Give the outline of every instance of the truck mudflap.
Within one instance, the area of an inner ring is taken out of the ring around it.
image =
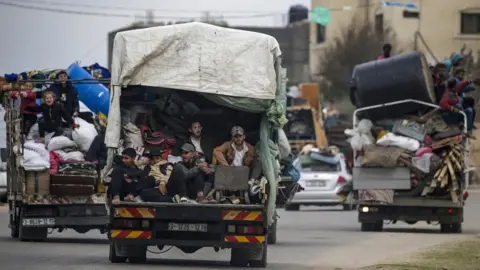
[[[228,205],[190,205],[169,204],[160,206],[120,206],[113,209],[111,218],[109,238],[116,243],[140,243],[150,245],[160,245],[187,246],[228,248],[240,245],[249,246],[257,246],[265,243],[268,230],[266,226],[265,213],[262,207],[245,207],[228,209]]]

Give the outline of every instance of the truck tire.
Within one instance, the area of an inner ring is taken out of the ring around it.
[[[250,260],[249,265],[250,263],[250,267],[255,268],[266,268],[267,266],[267,257],[268,251],[267,244],[265,244],[261,247],[261,251],[259,249],[259,252],[261,252],[261,257],[259,259],[256,255],[252,255],[258,258],[254,259],[256,260]]]
[[[288,204],[285,206],[285,210],[288,211],[299,211],[300,209],[300,205],[298,204]]]
[[[109,261],[112,263],[125,263],[127,259],[127,257],[122,257],[117,255],[114,243],[110,243],[109,252]]]
[[[462,233],[462,223],[455,223],[451,224],[440,224],[440,229],[441,233]]]
[[[267,239],[268,244],[271,245],[276,244],[277,240],[277,220],[275,220],[273,224],[270,226]]]
[[[9,225],[11,232],[11,237],[14,238],[18,238],[19,236],[19,223],[18,218],[19,220],[18,213],[18,209],[15,209],[19,207],[15,207],[13,203],[13,202],[10,201],[9,204],[9,209],[10,213],[9,218]]]
[[[361,231],[370,232],[379,232],[383,230],[383,222],[362,222],[361,225]]]
[[[246,248],[232,248],[231,250],[231,254],[230,265],[236,267],[247,267],[249,263],[250,257],[250,250]]]

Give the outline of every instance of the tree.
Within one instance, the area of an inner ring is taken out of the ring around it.
[[[328,44],[321,56],[320,63],[321,69],[319,73],[321,77],[320,83],[322,88],[322,92],[325,98],[333,100],[340,100],[348,96],[349,90],[349,82],[352,76],[352,72],[355,66],[362,63],[374,60],[380,55],[383,44],[388,42],[392,44],[395,52],[399,50],[395,45],[395,41],[396,37],[394,31],[389,27],[384,28],[383,31],[379,31],[374,24],[365,22],[361,23],[359,19],[354,17],[349,25],[342,29],[340,35]]]

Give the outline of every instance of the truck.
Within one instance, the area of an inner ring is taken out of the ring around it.
[[[186,134],[188,127],[182,120],[187,111],[180,109],[174,113],[173,106],[196,108],[193,117],[200,120],[202,127],[202,136],[208,136],[219,142],[231,140],[230,128],[239,125],[245,129],[247,141],[257,146],[257,161],[261,162],[262,178],[250,180],[248,167],[217,166],[213,168],[215,179],[212,196],[217,199],[214,204],[159,202],[121,202],[113,206],[108,199],[110,218],[108,228],[109,244],[109,260],[113,263],[137,263],[146,261],[150,246],[167,251],[174,246],[186,253],[193,253],[202,248],[209,247],[217,251],[221,249],[231,249],[231,265],[242,267],[249,266],[263,268],[267,267],[268,230],[276,221],[275,202],[279,173],[274,154],[270,150],[275,144],[276,132],[285,122],[286,95],[285,90],[286,72],[281,66],[281,51],[278,43],[272,36],[251,32],[225,28],[196,22],[116,33],[113,51],[111,101],[105,142],[108,148],[107,169],[114,166],[115,157],[120,151],[122,143],[122,111],[127,111],[139,106],[146,106],[145,115],[140,119],[150,119],[149,125],[165,132],[174,130],[178,134]],[[169,145],[151,145],[147,147],[164,147],[165,151],[169,151]],[[135,124],[140,125],[146,121],[131,119]],[[154,93],[148,98],[144,97],[146,92]],[[105,183],[115,180],[106,178]],[[147,35],[154,38],[144,39]]]
[[[86,176],[78,175],[50,175],[49,169],[35,170],[26,170],[22,164],[22,157],[26,150],[24,146],[27,142],[22,134],[22,124],[24,120],[22,116],[20,102],[11,98],[9,93],[4,98],[7,143],[6,151],[2,151],[2,160],[6,157],[7,167],[7,190],[9,213],[9,226],[12,238],[17,238],[21,241],[44,241],[53,230],[63,231],[69,229],[83,234],[91,230],[98,230],[102,233],[106,233],[106,228],[109,218],[105,204],[105,195],[98,174]],[[2,88],[7,91],[21,89],[23,84],[28,81],[21,81]],[[54,83],[50,81],[43,81],[39,83]],[[69,183],[61,183],[65,180]],[[56,188],[57,192],[52,193]]]
[[[441,233],[461,233],[464,212],[463,208],[468,197],[469,176],[468,169],[468,137],[454,137],[455,142],[444,145],[435,146],[435,141],[431,148],[434,154],[439,156],[441,166],[421,175],[413,186],[413,171],[419,171],[413,166],[383,167],[379,166],[362,166],[360,158],[364,154],[354,150],[353,187],[359,193],[358,206],[358,220],[361,224],[361,231],[382,231],[384,222],[388,221],[394,224],[401,221],[411,225],[423,221],[433,225],[440,224]],[[383,109],[395,106],[406,106],[413,103],[432,109],[429,113],[433,113],[440,108],[436,105],[419,100],[407,99],[359,108],[354,113],[354,128],[358,126],[360,115],[379,108]],[[404,121],[397,122],[393,128],[394,132],[412,137],[425,136],[424,132],[407,128],[415,125]],[[462,112],[463,116],[466,124],[466,115]],[[424,120],[419,120],[418,123],[424,124]],[[463,132],[466,133],[466,126]]]

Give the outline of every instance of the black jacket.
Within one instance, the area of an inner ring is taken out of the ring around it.
[[[57,101],[61,102],[68,113],[71,117],[75,112],[79,112],[79,97],[77,89],[70,83],[66,83],[65,87],[61,84],[54,84],[50,86],[47,90],[54,92],[57,97]],[[37,92],[37,97],[41,96],[43,95],[43,91],[41,92]]]
[[[111,180],[109,191],[109,194],[112,198],[118,195],[122,201],[127,195],[132,195],[136,197],[138,194],[137,190],[137,186],[138,182],[142,180],[142,171],[136,167],[132,168],[128,168],[121,164],[116,166],[110,174]],[[135,179],[130,183],[126,182],[124,177],[129,177]]]
[[[72,117],[65,109],[61,103],[57,102],[55,102],[52,106],[46,105],[48,104],[43,104],[38,107],[33,107],[29,108],[29,109],[43,114],[43,118],[47,126],[54,127],[61,126],[62,124],[62,118],[66,121],[69,126],[73,125],[74,121]]]
[[[148,177],[151,171],[151,165],[148,165],[144,167],[143,171],[143,175],[137,186],[137,191],[140,192],[145,189],[151,188],[155,188],[157,184],[155,178],[151,177]],[[167,174],[166,173],[168,166],[173,166],[173,164],[171,163],[167,163],[160,165],[160,170],[163,174]]]

